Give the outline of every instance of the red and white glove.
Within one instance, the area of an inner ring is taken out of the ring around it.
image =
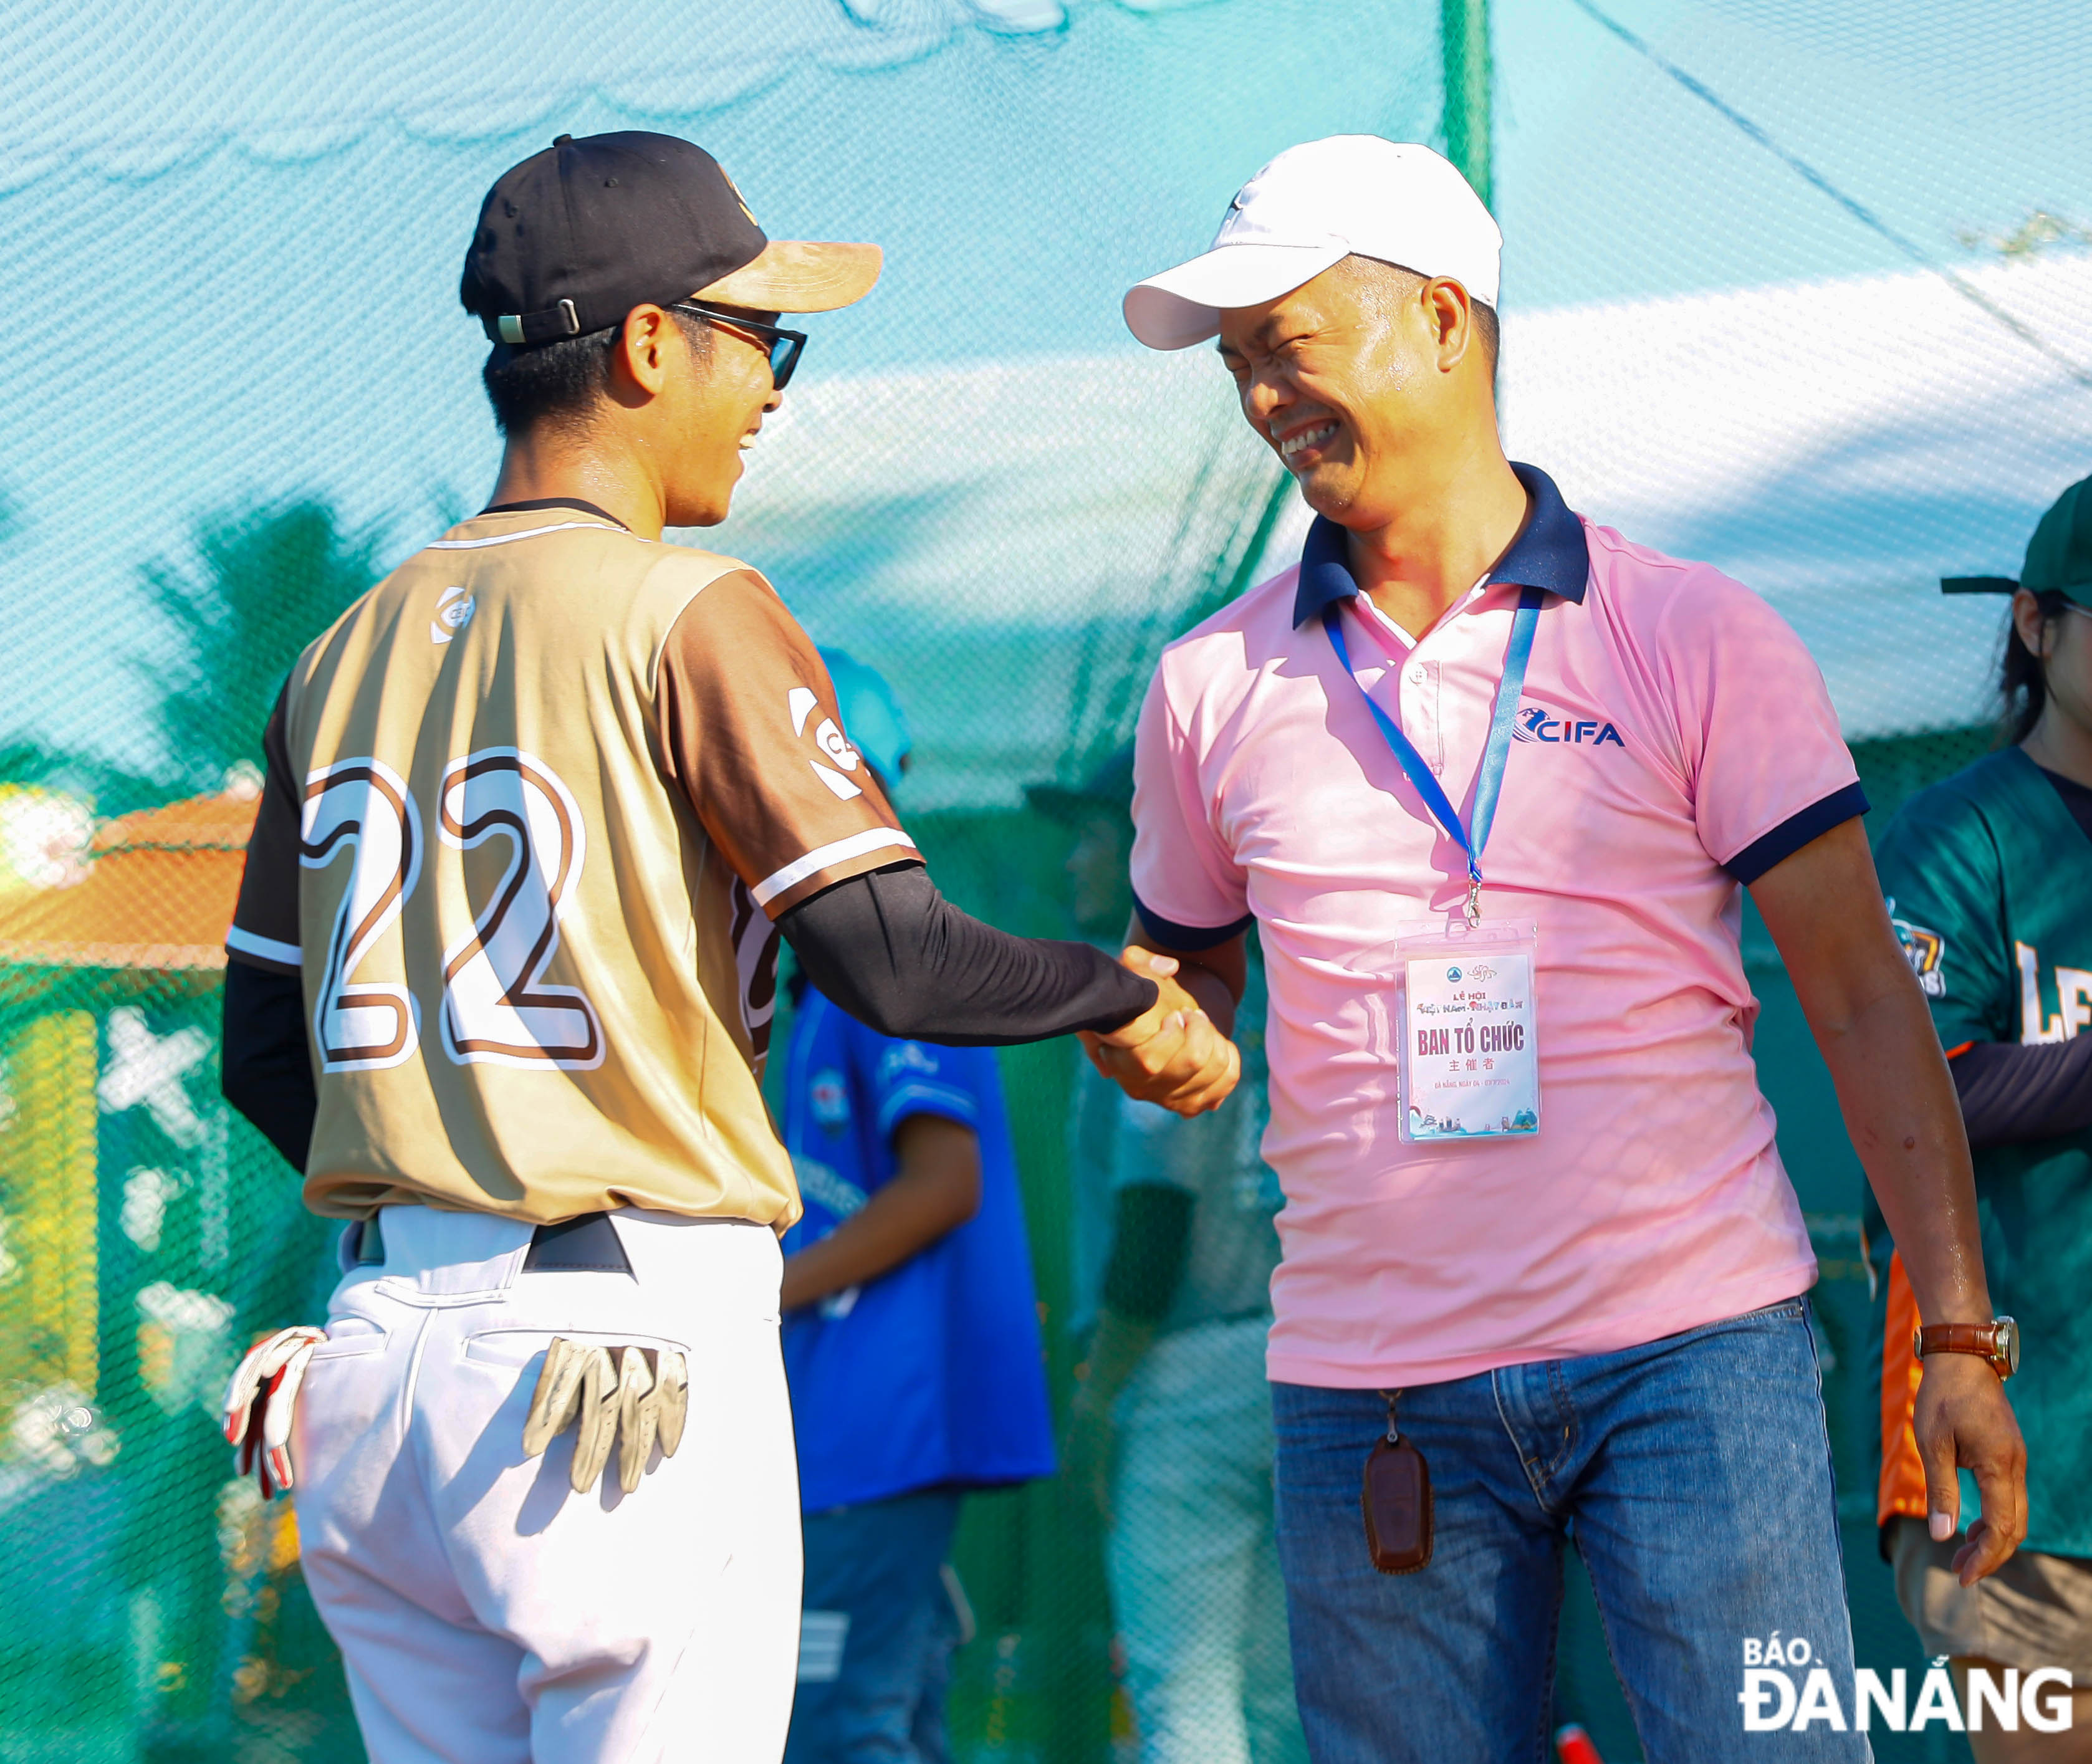
[[[326,1338],[326,1330],[307,1325],[283,1329],[252,1348],[240,1363],[228,1385],[223,1411],[224,1438],[235,1447],[237,1474],[256,1474],[264,1500],[293,1487],[293,1476],[288,1446],[299,1389],[315,1346]]]

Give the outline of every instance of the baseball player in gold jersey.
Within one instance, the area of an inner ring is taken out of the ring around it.
[[[350,1225],[325,1340],[281,1344],[304,1373],[289,1446],[307,1580],[344,1656],[365,1741],[376,1764],[689,1758],[772,1764],[782,1750],[794,1679],[801,1574],[793,1452],[777,1341],[778,1234],[801,1209],[759,1092],[780,932],[826,995],[887,1034],[978,1044],[1087,1031],[1127,1051],[1139,1093],[1188,1114],[1217,1105],[1235,1079],[1235,1054],[1161,963],[1117,965],[1085,946],[1008,938],[944,903],[845,730],[819,656],[763,577],[735,559],[661,543],[663,527],[715,525],[805,342],[777,319],[854,303],[879,275],[876,247],[770,241],[716,162],[687,141],[632,132],[559,142],[507,172],[488,196],[467,258],[461,296],[494,344],[483,376],[508,447],[491,504],[396,569],[300,656],[266,733],[266,782],[227,949],[226,1092],[305,1173],[309,1204]],[[240,1423],[297,1390],[296,1372],[241,1404]]]

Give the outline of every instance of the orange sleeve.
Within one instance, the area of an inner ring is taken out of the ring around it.
[[[1892,1255],[1887,1278],[1879,1393],[1881,1468],[1878,1494],[1878,1527],[1895,1516],[1927,1517],[1928,1493],[1923,1466],[1917,1446],[1911,1419],[1922,1367],[1913,1348],[1920,1320],[1915,1299],[1898,1253]]]

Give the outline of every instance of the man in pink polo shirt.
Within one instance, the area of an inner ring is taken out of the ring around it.
[[[1865,1738],[1819,1719],[1766,1752],[1739,1706],[1746,1639],[1805,1636],[1850,1720],[1852,1654],[1822,1402],[1804,1297],[1817,1269],[1749,1050],[1756,1007],[1739,957],[1740,886],[1748,886],[1787,964],[1927,1321],[1970,1326],[1926,1360],[1917,1418],[1937,1536],[1957,1524],[1956,1463],[1973,1470],[1983,1503],[1956,1565],[1970,1580],[2002,1563],[2022,1533],[2023,1451],[2001,1385],[1963,1127],[1925,1005],[1882,908],[1860,819],[1866,806],[1818,668],[1764,601],[1708,566],[1671,560],[1573,514],[1545,473],[1504,458],[1493,401],[1498,231],[1459,172],[1427,148],[1346,136],[1290,149],[1242,189],[1211,251],[1130,291],[1126,321],[1151,348],[1179,348],[1215,337],[1250,424],[1289,467],[1316,515],[1299,565],[1254,589],[1169,648],[1143,708],[1136,760],[1134,942],[1169,956],[1219,1024],[1240,996],[1246,929],[1259,926],[1270,980],[1269,1157],[1286,1191],[1269,1362],[1277,1412],[1279,1530],[1302,1713],[1316,1764],[1533,1759],[1545,1736],[1565,1536],[1583,1553],[1649,1759],[1865,1758]]]

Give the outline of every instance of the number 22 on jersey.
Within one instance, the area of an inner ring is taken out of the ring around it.
[[[452,1061],[581,1070],[601,1065],[604,1045],[599,1016],[581,992],[542,981],[586,857],[585,827],[570,791],[544,763],[513,748],[486,748],[451,761],[439,789],[439,824],[443,844],[463,852],[497,841],[507,845],[506,861],[485,899],[472,901],[473,925],[444,952],[439,1009],[443,1047]],[[356,970],[400,914],[420,880],[424,841],[419,809],[403,780],[381,762],[369,758],[339,761],[309,777],[302,812],[300,863],[308,868],[326,868],[349,846],[352,870],[335,914],[313,1023],[324,1070],[373,1070],[401,1064],[418,1051],[421,1010],[405,987],[355,979]]]

